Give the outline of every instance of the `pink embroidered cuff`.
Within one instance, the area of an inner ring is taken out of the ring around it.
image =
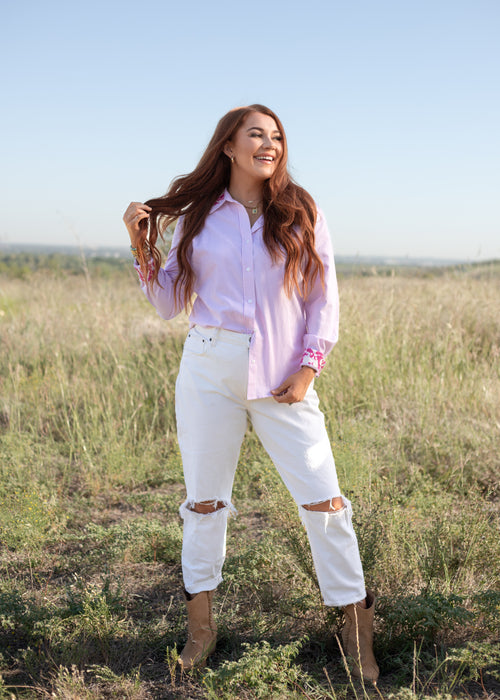
[[[148,263],[148,282],[151,281],[153,275],[154,267],[154,262],[152,258],[151,257]],[[142,283],[145,283],[144,277],[142,273],[139,265],[138,262],[134,262],[134,268],[135,268]]]
[[[310,367],[315,370],[317,377],[321,373],[321,369],[322,370],[326,363],[323,353],[319,351],[312,348],[306,348],[302,357],[301,366],[305,366]]]

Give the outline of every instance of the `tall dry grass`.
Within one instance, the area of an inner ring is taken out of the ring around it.
[[[87,270],[81,276],[36,272],[27,279],[0,278],[0,679],[0,698],[14,691],[29,698],[55,692],[56,697],[342,697],[364,692],[348,684],[333,634],[340,615],[323,610],[305,537],[292,502],[251,430],[244,444],[233,494],[241,517],[231,521],[225,580],[218,592],[220,647],[209,671],[190,678],[175,675],[175,644],[184,640],[184,621],[180,585],[180,526],[177,511],[183,493],[181,464],[175,434],[173,389],[187,321],[184,317],[166,324],[142,297],[132,271],[99,276]],[[367,579],[380,594],[376,641],[382,673],[378,691],[385,697],[487,696],[498,688],[497,654],[500,564],[498,528],[500,401],[500,276],[477,268],[435,275],[341,276],[341,338],[317,384],[344,490],[355,502],[355,520]]]

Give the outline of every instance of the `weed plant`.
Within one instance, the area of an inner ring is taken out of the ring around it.
[[[250,427],[243,445],[233,495],[239,517],[230,519],[225,578],[215,597],[219,631],[218,648],[206,669],[181,676],[175,663],[186,636],[180,565],[181,525],[177,510],[183,499],[182,467],[175,432],[174,385],[188,321],[183,316],[166,324],[143,299],[132,271],[121,264],[104,268],[39,260],[34,267],[16,259],[14,269],[4,260],[0,286],[0,698],[207,698],[500,698],[500,550],[499,546],[500,316],[500,273],[497,265],[408,274],[352,270],[340,280],[342,319],[340,341],[317,384],[345,495],[351,499],[367,582],[378,592],[375,648],[382,672],[377,686],[364,687],[348,676],[337,640],[343,614],[323,608],[305,535],[296,508]]]

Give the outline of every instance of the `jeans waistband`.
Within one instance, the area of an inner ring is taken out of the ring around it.
[[[195,332],[203,337],[210,343],[215,344],[218,342],[223,342],[241,346],[249,347],[252,341],[253,333],[244,333],[208,326],[203,326],[196,324],[191,328],[189,332]]]

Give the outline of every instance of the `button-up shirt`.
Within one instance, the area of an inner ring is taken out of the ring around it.
[[[303,365],[312,367],[318,375],[324,364],[326,356],[337,342],[339,315],[338,293],[331,240],[323,214],[319,209],[315,230],[315,248],[324,265],[324,289],[318,274],[305,300],[294,287],[290,297],[284,289],[284,258],[274,263],[263,241],[264,216],[262,216],[251,226],[248,214],[242,204],[233,199],[226,190],[216,201],[208,215],[201,231],[193,240],[191,258],[194,275],[194,291],[196,295],[189,317],[190,324],[219,328],[253,335],[249,350],[247,399],[270,397],[270,392]],[[182,216],[177,224],[165,266],[159,270],[158,283],[149,290],[141,274],[141,287],[161,318],[170,319],[182,311],[182,306],[172,290],[178,272],[177,247],[182,234]]]

